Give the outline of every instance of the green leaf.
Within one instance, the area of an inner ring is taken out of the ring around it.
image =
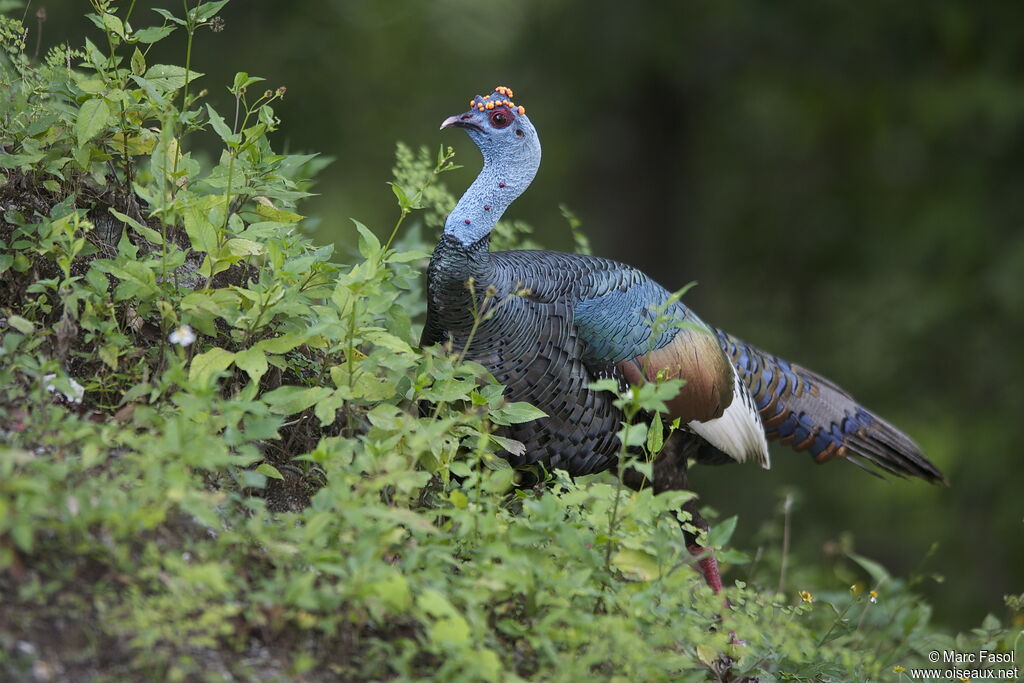
[[[629,548],[624,548],[613,555],[612,564],[628,578],[633,580],[648,581],[658,578],[660,571],[657,560],[654,556],[642,550]]]
[[[436,618],[440,618],[457,614],[454,608],[444,595],[435,589],[427,588],[417,598],[416,603],[420,610]]]
[[[294,223],[299,221],[305,216],[295,213],[279,209],[270,204],[268,200],[265,203],[257,198],[257,202],[254,209],[257,214],[269,221],[285,223]]]
[[[270,407],[271,412],[284,415],[290,415],[301,412],[330,396],[334,391],[327,387],[283,386],[264,395],[263,399]]]
[[[215,0],[217,1],[202,3],[193,10],[194,19],[200,22],[207,21],[216,15],[225,4],[227,4],[228,0]]]
[[[609,378],[598,380],[590,383],[589,388],[594,391],[609,391],[618,394],[619,390],[619,385],[617,380]]]
[[[351,219],[359,233],[358,248],[360,253],[364,258],[369,259],[375,258],[379,253],[381,249],[381,244],[377,237],[371,231],[358,221]]]
[[[222,117],[208,104],[206,104],[210,123],[214,130],[222,140],[230,146],[237,146],[240,141],[240,136],[232,132]]]
[[[132,37],[135,41],[147,44],[151,44],[159,41],[171,34],[176,28],[176,26],[169,24],[161,27],[148,27],[135,32]]]
[[[515,424],[527,422],[547,416],[547,413],[525,402],[516,402],[506,404],[491,413],[490,417],[495,423],[503,425]]]
[[[385,348],[399,353],[414,354],[416,353],[408,343],[382,329],[376,328],[367,328],[359,332],[367,341],[379,347]]]
[[[183,218],[185,230],[190,240],[193,249],[203,252],[212,254],[218,251],[218,229],[210,220],[210,211],[222,202],[221,197],[212,195],[202,197],[197,201],[187,207],[183,213]]]
[[[296,333],[287,333],[278,337],[262,340],[256,343],[253,348],[260,349],[268,353],[279,354],[285,353],[305,343],[309,338],[308,334]]]
[[[268,366],[266,354],[263,350],[256,348],[250,348],[235,353],[234,360],[236,366],[248,374],[252,382],[258,383],[267,370]]]
[[[708,544],[712,547],[719,548],[728,543],[732,536],[737,525],[738,517],[734,515],[710,527],[708,533]]]
[[[167,20],[182,26],[186,26],[186,21],[173,15],[170,11],[160,8],[154,8],[154,11],[158,13]]]
[[[455,508],[464,509],[468,506],[468,498],[460,489],[453,489],[448,496],[449,500]]]
[[[256,471],[268,477],[279,480],[284,480],[283,476],[277,468],[267,463],[263,463],[256,467]]]
[[[78,147],[81,148],[105,127],[109,119],[110,114],[108,106],[102,98],[96,97],[88,100],[84,103],[79,111],[76,123],[76,132]]]
[[[655,413],[648,428],[647,439],[646,445],[648,453],[654,456],[660,452],[664,444],[664,435],[663,426],[660,414]]]
[[[131,65],[132,73],[140,76],[145,72],[146,66],[145,59],[141,51],[136,47],[132,54],[130,63]]]
[[[343,397],[337,392],[332,391],[328,397],[318,402],[314,409],[314,414],[320,422],[322,427],[333,425],[337,418],[337,411],[341,408],[344,403]]]
[[[393,182],[388,182],[392,190],[398,200],[400,208],[404,210],[408,210],[414,208],[410,199],[401,186]]]
[[[158,64],[151,67],[145,73],[144,78],[153,85],[164,90],[176,90],[184,87],[186,80],[186,74],[189,74],[188,80],[191,82],[204,75],[195,71],[188,71],[184,68],[179,66]]]
[[[492,434],[488,437],[502,449],[514,456],[521,456],[525,454],[526,449],[525,445],[520,441],[513,439]],[[500,458],[495,459],[501,462],[506,462]]]
[[[262,244],[248,239],[240,238],[232,238],[227,241],[226,245],[229,252],[235,256],[240,256],[259,255],[264,253],[264,248]]]
[[[155,230],[146,226],[133,218],[111,207],[108,211],[117,218],[131,227],[142,236],[149,241],[158,245],[163,244],[164,240],[161,234]]]
[[[461,615],[455,614],[455,615],[443,618],[434,623],[429,630],[431,640],[438,644],[459,646],[464,645],[469,642],[470,628],[467,622]]]
[[[870,575],[876,586],[882,584],[890,579],[890,575],[886,569],[878,562],[852,552],[847,552],[847,556],[859,565]]]
[[[24,334],[31,334],[34,330],[34,324],[30,321],[18,315],[12,315],[7,318],[7,324]]]
[[[222,348],[216,347],[207,352],[197,355],[192,359],[189,370],[189,382],[199,382],[205,384],[214,373],[227,369],[234,362],[235,354]]]
[[[420,251],[411,251],[393,252],[389,254],[386,260],[389,263],[405,263],[413,261],[428,259],[430,254]]]
[[[103,13],[101,20],[105,31],[112,33],[123,39],[127,37],[126,36],[123,23],[116,15],[108,13]]]

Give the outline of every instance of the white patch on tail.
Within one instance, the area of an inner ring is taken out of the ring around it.
[[[762,422],[749,390],[741,381],[733,367],[733,399],[721,417],[702,422],[694,421],[687,424],[689,428],[719,450],[739,462],[754,460],[766,469],[770,469],[770,459]]]

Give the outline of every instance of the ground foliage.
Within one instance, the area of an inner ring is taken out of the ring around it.
[[[435,154],[399,146],[392,188],[398,203],[396,223],[378,233],[359,225],[358,251],[341,259],[306,236],[300,208],[322,159],[274,153],[270,137],[282,125],[271,106],[287,93],[243,72],[228,86],[235,110],[219,112],[204,102],[206,84],[191,63],[191,42],[218,30],[221,1],[187,6],[185,15],[159,9],[157,23],[103,0],[93,0],[92,38],[29,58],[19,11],[0,18],[0,387],[0,673],[4,678],[132,680],[751,680],[894,680],[936,648],[1011,650],[1018,634],[992,615],[976,630],[953,637],[929,626],[930,608],[913,591],[926,574],[901,581],[847,547],[844,573],[799,574],[800,586],[734,581],[726,610],[691,570],[676,514],[682,496],[627,491],[610,474],[573,481],[555,472],[546,487],[521,489],[496,451],[517,446],[493,434],[494,427],[537,417],[529,405],[507,403],[485,370],[444,349],[418,350],[414,321],[423,311],[422,276],[429,240],[454,200],[439,178],[454,166],[449,149]],[[735,577],[751,561],[786,574],[781,535],[770,536],[753,559],[728,545],[736,518],[718,521],[709,539]],[[662,407],[656,385],[619,397],[628,414]],[[656,429],[624,428],[623,439],[655,453],[664,440],[660,420]],[[150,47],[162,40],[181,44],[181,64],[149,63]],[[506,246],[531,244],[528,225],[502,223],[495,240]],[[206,161],[188,150],[199,139],[218,140],[220,156]],[[169,340],[185,324],[199,337],[184,347]],[[564,211],[579,247],[587,248],[574,216]],[[1020,599],[1009,598],[1006,619],[1019,615]]]

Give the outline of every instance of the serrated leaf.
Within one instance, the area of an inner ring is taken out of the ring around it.
[[[400,353],[415,354],[415,352],[409,344],[397,337],[382,329],[369,328],[361,331],[361,335],[369,342],[377,346],[382,347]]]
[[[222,117],[207,103],[208,116],[209,121],[214,130],[221,139],[226,143],[230,145],[237,145],[240,141],[240,137],[232,132]]]
[[[647,425],[642,423],[636,424],[623,424],[618,433],[620,439],[628,448],[639,447],[645,444],[647,435]]]
[[[284,223],[294,223],[300,221],[304,216],[296,213],[283,210],[277,208],[267,202],[262,202],[257,199],[254,210],[259,215],[270,221],[274,221]]]
[[[250,348],[235,353],[234,361],[236,366],[247,374],[254,383],[258,383],[267,370],[268,366],[266,354],[263,350],[256,348]]]
[[[506,404],[491,413],[491,418],[495,423],[505,425],[522,423],[545,417],[548,414],[526,402],[515,402]]]
[[[176,90],[184,87],[186,80],[186,74],[188,74],[188,81],[191,82],[204,75],[202,73],[194,71],[188,71],[184,68],[179,66],[158,64],[151,67],[145,73],[144,78],[150,83],[165,90]]]
[[[101,131],[107,124],[110,115],[108,106],[102,98],[90,98],[84,103],[79,111],[76,123],[76,135],[79,149],[81,148]]]
[[[145,58],[140,50],[136,47],[132,54],[130,62],[132,73],[140,76],[145,72],[146,66]]]
[[[200,22],[207,21],[216,15],[225,4],[227,4],[228,0],[217,0],[213,2],[208,2],[198,5],[193,11],[195,19]]]
[[[654,556],[642,550],[629,548],[623,548],[613,556],[612,564],[629,579],[636,580],[649,581],[658,578],[660,571],[657,560]]]
[[[123,24],[119,17],[113,14],[108,13],[104,13],[101,18],[102,26],[107,32],[112,33],[123,39],[126,37]]]
[[[285,479],[278,469],[268,463],[263,463],[256,467],[256,471],[270,478],[280,480]]]
[[[514,456],[521,456],[525,454],[526,449],[525,444],[517,440],[492,434],[488,437],[502,449]],[[506,462],[500,458],[497,458],[500,462]]]
[[[264,253],[264,247],[259,243],[248,239],[240,238],[232,238],[227,241],[226,245],[228,250],[232,255],[237,256],[259,255]]]
[[[331,392],[330,396],[318,402],[314,409],[314,414],[320,422],[322,427],[333,425],[337,418],[337,412],[342,406],[344,402],[343,398],[336,392]]]
[[[183,220],[186,233],[189,237],[192,248],[205,253],[215,253],[218,249],[217,227],[210,220],[210,210],[222,200],[216,196],[205,196],[188,206],[183,213]]]
[[[215,373],[226,369],[234,362],[235,354],[222,348],[216,347],[204,353],[196,355],[191,362],[189,370],[189,381],[205,383]]]
[[[270,407],[271,412],[284,415],[290,415],[304,411],[315,404],[325,399],[332,394],[333,390],[326,387],[283,386],[264,395],[263,399]]]
[[[176,28],[176,26],[169,24],[161,27],[148,27],[135,32],[132,37],[135,41],[147,44],[151,44],[159,41],[171,34]]]
[[[653,417],[649,426],[647,436],[647,452],[653,456],[657,455],[661,450],[664,444],[664,435],[663,426],[660,415],[656,413]]]

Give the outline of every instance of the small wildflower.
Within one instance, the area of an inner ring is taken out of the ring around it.
[[[285,97],[284,96],[287,91],[287,87],[285,86],[281,86],[277,88],[276,93],[277,97],[281,98]]]
[[[225,27],[225,22],[223,18],[217,16],[212,19],[210,23],[210,28],[212,32],[218,33],[223,31]]]
[[[876,591],[872,590],[869,594],[870,602],[875,605],[878,601],[878,594]]]
[[[799,596],[802,601],[806,603],[812,603],[814,599],[813,595],[807,591],[800,591]]]
[[[189,325],[182,325],[172,331],[168,339],[170,343],[183,347],[187,347],[196,341],[196,335]]]
[[[47,12],[45,7],[40,7],[36,13],[36,17],[39,22],[45,22],[47,19]]]
[[[894,673],[901,673],[905,671],[905,667],[898,665],[892,669],[893,674]]]

